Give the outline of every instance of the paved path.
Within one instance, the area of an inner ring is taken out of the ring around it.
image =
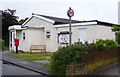
[[[46,59],[44,60],[39,60],[33,62],[44,63],[51,62],[50,59]]]
[[[120,63],[115,65],[114,65],[111,67],[104,70],[95,74],[99,75],[120,75]]]
[[[22,67],[26,68],[33,71],[46,75],[49,75],[48,70],[49,69],[45,66],[40,64],[41,63],[27,61],[19,58],[16,58],[6,54],[6,52],[3,52],[2,55],[2,60],[3,60],[16,65]]]
[[[120,77],[120,63],[118,61],[118,63],[111,65],[108,67],[108,66],[103,69],[104,68],[101,68],[97,71],[93,73],[89,74],[91,75],[95,75],[100,76],[107,77],[111,76],[110,77],[114,76],[112,77]]]

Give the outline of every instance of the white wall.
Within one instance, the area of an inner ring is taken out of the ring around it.
[[[110,39],[115,40],[115,35],[112,31],[111,29],[112,27],[101,26],[97,25],[97,39]]]
[[[38,28],[38,27],[43,27],[44,26],[45,28],[41,30],[42,34],[41,34],[43,36],[44,39],[42,40],[43,43],[40,43],[41,42],[41,39],[37,38],[38,37],[37,35],[40,35],[39,32],[37,32],[37,29],[33,30],[32,29],[27,30],[27,31],[29,34],[28,34],[29,36],[28,37],[30,38],[33,39],[32,35],[36,37],[36,40],[38,40],[39,44],[43,44],[46,45],[46,50],[47,52],[54,52],[52,51],[54,47],[53,45],[55,44],[53,43],[54,40],[53,39],[54,38],[54,35],[53,35],[54,31],[53,31],[53,24],[44,20],[40,19],[36,17],[34,17],[26,24],[24,26],[28,26],[28,27],[37,27]],[[46,39],[46,31],[50,31],[51,34],[51,38],[50,39]],[[28,45],[30,47],[32,44],[35,43],[34,45],[38,43],[36,43],[34,42],[32,43],[32,41],[31,40],[28,41],[29,44]],[[36,36],[34,35],[32,33],[36,34]],[[36,30],[36,32],[34,32]],[[38,34],[35,33],[38,33]],[[42,34],[43,34],[43,35]],[[37,36],[37,37],[36,37]]]
[[[23,33],[25,30],[26,34],[26,40],[22,40],[22,42],[23,42],[21,46],[23,47],[20,47],[24,49],[23,50],[29,51],[29,47],[32,45],[46,45],[46,48],[47,52],[55,52],[58,48],[58,42],[57,44],[58,38],[58,33],[66,31],[69,31],[69,27],[53,27],[53,24],[44,20],[34,17],[28,22],[28,23],[23,26],[34,27],[43,27],[44,25],[44,29],[31,29],[23,30]],[[115,37],[116,36],[112,33],[111,28],[111,27],[99,25],[75,25],[77,26],[72,26],[72,44],[78,41],[79,35],[79,29],[82,28],[86,28],[86,39],[89,43],[93,43],[92,42],[97,40],[98,39],[114,39]],[[51,37],[50,39],[46,39],[46,31],[50,31]]]
[[[25,29],[27,30],[17,31],[17,39],[19,39],[19,47],[18,48],[19,50],[23,50],[25,52],[29,52],[29,49],[31,45],[44,45],[44,40],[43,29]],[[25,39],[23,39],[23,33],[25,33]]]
[[[29,37],[28,42],[28,46],[30,49],[31,45],[45,45],[44,42],[44,34],[43,29],[29,29],[27,30],[28,32],[28,39]]]
[[[19,31],[20,30],[16,31],[17,35],[16,36],[17,39],[19,39],[19,43],[18,50],[22,50],[21,46],[22,48],[22,31],[21,30]]]
[[[13,37],[14,33],[14,30],[10,31],[12,32],[12,38],[11,36],[12,40],[12,45],[11,50],[14,51],[15,50],[14,41],[14,35]]]
[[[86,40],[90,43],[94,42],[98,39],[113,39],[114,41],[115,37],[115,36],[111,29],[112,27],[105,26],[99,25],[88,25],[84,26],[80,25],[78,26],[72,26],[72,44],[76,42],[78,42],[79,34],[79,29],[82,28],[86,28]],[[54,42],[54,49],[53,49],[55,52],[58,48],[58,42],[57,44],[58,37],[58,33],[66,31],[69,31],[69,27],[56,27],[58,28],[54,28],[54,34],[53,32],[54,37],[53,40],[54,38],[53,44]]]
[[[28,47],[28,41],[29,37],[28,39],[28,34],[27,30],[22,30],[21,32],[17,32],[18,37],[19,37],[20,42],[19,46],[20,44],[19,49],[20,50],[24,50],[22,51],[28,52],[29,48]],[[25,41],[23,38],[23,33],[25,33]]]

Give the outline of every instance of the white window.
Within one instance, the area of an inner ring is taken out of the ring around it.
[[[51,31],[46,31],[46,38],[49,39],[50,39],[50,35],[51,37],[50,32]]]
[[[86,41],[86,28],[80,28],[79,31],[79,37],[81,43],[82,41],[83,45]]]
[[[15,40],[15,33],[13,33],[13,36]]]
[[[23,40],[25,40],[25,33],[23,33]]]

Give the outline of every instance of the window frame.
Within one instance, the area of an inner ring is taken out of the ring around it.
[[[46,39],[50,39],[51,37],[51,32],[50,31],[46,31]]]
[[[23,40],[27,39],[26,38],[25,35],[26,35],[24,31],[22,36]]]

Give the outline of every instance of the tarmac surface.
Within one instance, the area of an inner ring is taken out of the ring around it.
[[[19,67],[8,63],[3,62],[2,67],[2,75],[42,75],[39,73],[37,73],[30,70],[28,70],[24,68]]]
[[[38,73],[45,75],[49,75],[48,69],[49,68],[39,63],[35,62],[28,61],[18,58],[16,58],[6,54],[7,53],[10,51],[4,51],[2,54],[2,60],[12,64],[15,65],[25,68]]]
[[[43,60],[38,60],[33,62],[44,63],[50,62],[50,59],[47,59]]]
[[[2,54],[2,59],[3,61],[7,61],[7,62],[12,64],[15,65],[28,69],[35,72],[39,73],[43,75],[49,76],[50,75],[48,71],[48,67],[45,66],[40,64],[41,63],[49,62],[51,60],[45,60],[33,62],[28,61],[18,58],[16,58],[6,54],[8,51],[4,51]],[[111,76],[116,77],[120,77],[120,64],[116,64],[118,65],[115,65],[111,67],[108,69],[94,73],[93,75],[97,76],[95,75],[99,76],[100,74],[100,76],[103,75],[105,75],[101,77],[107,76],[108,77],[113,77]]]

